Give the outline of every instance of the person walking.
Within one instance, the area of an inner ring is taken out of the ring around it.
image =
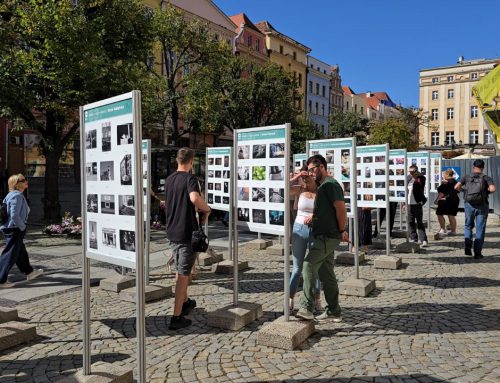
[[[397,202],[390,202],[390,234],[391,238],[392,236],[394,226],[397,208]],[[380,212],[380,225],[382,224],[386,217],[386,208],[381,208],[377,210],[381,211]],[[378,221],[375,225],[375,229],[373,233],[373,237],[376,238],[378,237],[380,231],[378,225]]]
[[[454,177],[455,172],[451,169],[447,169],[443,174],[443,180],[441,184],[437,189],[438,195],[435,202],[437,205],[436,213],[440,227],[440,231],[438,233],[439,237],[443,237],[447,235],[455,235],[457,224],[455,218],[458,212],[459,204],[459,197],[457,192],[455,189],[457,182]],[[447,216],[450,224],[450,231],[447,233],[445,222],[445,216]]]
[[[313,241],[309,252],[305,258],[303,266],[303,277],[304,281],[303,292],[303,297],[301,301],[301,307],[295,316],[307,320],[313,320],[314,292],[314,281],[318,276],[322,284],[327,304],[325,311],[315,318],[319,321],[331,319],[335,322],[341,322],[341,309],[339,303],[339,289],[334,270],[334,251],[338,246],[340,241],[349,242],[349,237],[346,230],[347,218],[347,212],[345,204],[343,191],[339,183],[333,178],[327,175],[327,164],[325,158],[319,154],[309,158],[307,162],[309,175],[314,177],[318,185],[313,213],[312,224]]]
[[[470,175],[465,175],[455,186],[455,190],[459,191],[463,190],[464,194],[465,226],[464,234],[465,240],[465,255],[472,255],[472,247],[474,251],[474,258],[477,259],[483,258],[482,251],[485,235],[486,226],[489,210],[489,203],[488,198],[489,194],[496,192],[496,188],[491,177],[483,174],[485,164],[483,160],[478,159],[473,162],[473,173]],[[474,243],[472,239],[474,225],[476,230]]]
[[[0,288],[9,288],[14,286],[15,284],[7,281],[9,272],[15,263],[20,271],[27,275],[27,280],[30,281],[38,277],[43,274],[43,269],[34,270],[30,264],[29,257],[24,242],[24,237],[26,232],[28,216],[30,211],[28,204],[23,194],[28,187],[28,180],[21,174],[11,175],[8,181],[9,192],[3,201],[6,205],[7,211],[7,219],[0,227],[6,240],[6,245],[0,257]]]
[[[306,167],[290,178],[291,189],[290,192],[295,198],[294,208],[297,212],[293,225],[291,244],[292,244],[292,252],[293,266],[290,281],[290,287],[289,304],[290,310],[294,310],[294,297],[297,292],[303,268],[304,259],[312,241],[312,237],[311,224],[312,220],[317,187],[315,179],[308,174]],[[322,310],[320,298],[321,285],[319,279],[316,278],[314,291],[315,297],[314,309],[318,312]]]
[[[410,178],[408,185],[409,222],[410,236],[412,241],[417,242],[420,240],[422,247],[428,246],[428,241],[423,220],[423,207],[427,201],[424,191],[426,183],[426,178],[418,172],[418,167],[414,165],[409,167]],[[416,234],[418,229],[418,235]]]
[[[191,174],[193,166],[194,152],[188,148],[180,148],[177,153],[177,171],[171,174],[166,180],[166,196],[165,203],[167,234],[167,238],[170,242],[176,270],[176,279],[174,311],[168,329],[177,330],[191,325],[191,320],[184,317],[196,307],[196,301],[188,297],[188,291],[189,278],[196,259],[196,256],[192,248],[192,232],[198,228],[196,210],[204,216],[200,220],[200,225],[207,221],[211,210],[201,195],[197,177]]]

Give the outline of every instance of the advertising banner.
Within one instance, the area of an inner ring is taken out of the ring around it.
[[[432,153],[430,154],[431,164],[431,177],[430,182],[431,188],[431,192],[437,192],[437,188],[438,188],[442,181],[442,173],[441,169],[442,157],[440,153]]]
[[[240,130],[235,131],[234,149],[236,157],[236,170],[237,177],[235,194],[237,213],[237,224],[246,228],[250,231],[284,236],[286,231],[289,191],[289,127],[285,125],[273,126]]]
[[[308,158],[306,153],[301,153],[299,154],[294,154],[293,157],[293,165],[294,173],[298,172],[302,167],[306,165],[307,159]]]
[[[357,147],[356,151],[357,173],[357,207],[386,208],[389,197],[389,153],[388,144],[382,145],[374,145]]]
[[[430,180],[429,176],[430,172],[430,156],[429,152],[407,152],[407,166],[416,165],[418,168],[420,173],[425,176],[427,181],[424,192],[426,197],[429,198],[429,188]]]
[[[343,189],[348,214],[349,218],[354,216],[351,206],[351,196],[356,194],[356,184],[354,180],[353,173],[356,169],[355,159],[356,153],[356,146],[354,138],[342,138],[340,139],[333,139],[309,141],[307,146],[308,156],[319,154],[326,158],[327,165],[327,169],[331,176],[335,178],[340,184]]]
[[[389,198],[390,202],[405,202],[407,190],[406,189],[407,167],[406,162],[406,149],[399,149],[395,150],[389,150]]]
[[[231,170],[232,147],[220,147],[218,148],[207,148],[206,155],[207,160],[206,183],[206,196],[207,204],[213,209],[226,211],[230,211],[231,181]]]

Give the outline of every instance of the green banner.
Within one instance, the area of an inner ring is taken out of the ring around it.
[[[375,146],[367,146],[357,147],[356,152],[357,150],[357,154],[366,153],[373,153],[378,152],[385,153],[386,151],[386,145],[379,145]]]
[[[84,119],[85,123],[92,122],[115,117],[128,114],[132,114],[132,98],[105,105],[84,111]]]
[[[353,140],[328,140],[326,141],[310,141],[309,144],[309,150],[329,149],[344,148],[352,148],[353,144]]]
[[[275,128],[277,129],[261,130],[256,131],[242,132],[238,131],[237,136],[239,141],[263,140],[274,139],[284,139],[286,135],[286,131],[285,128]]]
[[[230,155],[230,148],[208,148],[207,150],[207,154],[210,155]]]
[[[390,150],[389,152],[390,156],[401,156],[405,155],[405,150],[403,149],[393,149],[395,150]]]
[[[301,153],[299,154],[294,154],[293,157],[294,161],[299,161],[308,159],[307,158],[307,154],[305,153]]]
[[[424,152],[411,152],[407,153],[407,156],[413,158],[427,158],[429,154],[430,153]]]
[[[431,153],[430,156],[432,159],[439,158],[441,158],[441,154],[439,153]]]

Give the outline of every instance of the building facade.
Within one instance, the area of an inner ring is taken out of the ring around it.
[[[331,84],[330,67],[329,65],[311,56],[307,56],[307,74],[306,78],[307,82],[306,95],[305,99],[307,116],[313,124],[325,134],[327,134],[329,124],[330,106],[330,88]]]
[[[267,55],[267,50],[265,41],[266,37],[251,21],[244,12],[230,17],[232,21],[236,26],[235,32],[236,32],[234,51],[235,55],[239,55],[257,64],[262,65],[269,61],[269,57]]]
[[[465,60],[461,57],[456,65],[424,69],[420,70],[419,87],[419,107],[429,116],[429,123],[425,126],[420,128],[419,135],[421,146],[425,148],[444,149],[462,145],[477,146],[479,150],[489,151],[493,148],[493,136],[485,123],[472,90],[476,83],[488,73],[499,63],[500,59],[490,60],[483,59],[477,60]]]
[[[338,65],[330,67],[330,76],[331,74],[330,83],[330,112],[331,114],[334,110],[341,111],[343,110],[344,100],[344,95],[341,82],[340,69]]]

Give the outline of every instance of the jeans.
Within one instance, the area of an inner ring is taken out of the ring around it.
[[[293,266],[290,281],[290,297],[294,297],[297,291],[303,268],[303,264],[306,252],[310,247],[312,236],[311,227],[307,225],[294,222],[292,234],[292,250]],[[315,292],[319,296],[321,288],[320,282],[316,277]]]
[[[416,205],[409,205],[409,222],[410,234],[411,240],[416,241],[420,238],[420,241],[427,241],[427,236],[425,231],[425,227],[423,223],[423,205],[418,204]],[[417,228],[418,230],[418,237],[417,234]]]
[[[26,274],[30,274],[33,270],[30,264],[27,252],[23,240],[26,232],[19,229],[4,229],[3,231],[6,241],[6,245],[0,257],[0,284],[6,283],[10,269],[16,264],[20,271]]]
[[[392,237],[392,234],[395,222],[395,218],[397,209],[398,202],[390,202],[390,232]],[[386,209],[382,208],[380,210],[380,223],[381,225],[386,217]],[[379,233],[379,229],[377,223],[375,226],[375,230],[373,236],[373,237],[377,237]]]
[[[474,248],[474,253],[479,254],[481,253],[484,242],[486,226],[489,209],[489,204],[484,204],[476,207],[467,202],[464,203],[465,219],[465,228],[464,232],[465,240],[465,248],[470,249]],[[476,228],[475,239],[473,243],[472,239],[472,231],[475,225]]]
[[[339,290],[338,285],[334,271],[334,251],[338,246],[341,240],[320,236],[313,239],[309,253],[306,255],[303,266],[303,276],[304,280],[303,297],[301,301],[301,307],[311,312],[313,311],[314,303],[314,283],[318,275],[322,284],[327,304],[326,310],[331,315],[340,316],[341,310],[339,303]]]

